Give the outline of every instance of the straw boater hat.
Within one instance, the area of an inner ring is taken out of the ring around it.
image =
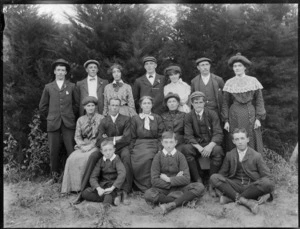
[[[176,93],[169,92],[164,98],[164,103],[167,104],[167,101],[171,98],[175,98],[178,102],[179,104],[180,102],[180,98],[178,94]]]
[[[237,62],[240,62],[247,66],[247,65],[251,65],[252,64],[250,60],[249,60],[244,56],[241,55],[241,53],[237,53],[236,55],[231,57],[228,61],[228,64],[231,68],[233,64]]]
[[[66,66],[66,69],[68,73],[70,70],[70,66],[68,62],[66,60],[62,59],[58,59],[52,63],[52,70],[54,70],[57,65],[60,64]]]
[[[83,66],[85,67],[83,68],[87,68],[88,65],[92,63],[96,64],[98,67],[99,69],[100,67],[100,63],[98,61],[94,60],[89,60],[85,62]]]
[[[204,61],[208,61],[211,65],[212,61],[212,60],[208,58],[204,57],[200,58],[199,57],[196,61],[196,65],[197,65],[202,62]]]
[[[171,65],[173,66],[170,66],[166,68],[165,67],[164,74],[165,76],[169,70],[171,70],[178,71],[181,75],[181,68],[180,67],[176,65]]]
[[[89,103],[94,103],[96,106],[98,104],[98,100],[93,96],[89,96],[85,97],[82,101],[82,105],[84,106],[88,104]]]
[[[147,56],[143,58],[143,62],[145,65],[145,62],[151,61],[157,63],[157,61],[155,57],[151,56]]]

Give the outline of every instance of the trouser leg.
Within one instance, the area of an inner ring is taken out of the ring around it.
[[[144,196],[145,200],[150,202],[154,204],[163,203],[168,203],[173,201],[174,199],[173,197],[167,196],[169,192],[169,190],[165,190],[157,188],[151,188],[147,190],[146,189]]]
[[[197,156],[197,151],[191,144],[187,144],[182,147],[182,152],[186,158],[188,163],[189,168],[191,177],[191,180],[195,182],[199,180],[200,179],[199,172],[197,167],[197,163],[195,159]]]
[[[96,189],[94,190],[90,187],[86,189],[82,192],[82,195],[83,199],[90,201],[97,202],[103,202],[104,198],[104,196],[99,196],[97,191]]]
[[[185,204],[194,199],[196,196],[193,192],[189,191],[185,191],[182,196],[181,196],[174,201],[176,205],[176,207],[181,206],[184,204]]]
[[[117,155],[118,153],[123,163],[126,170],[126,178],[124,183],[122,187],[123,190],[128,193],[132,190],[133,175],[131,161],[130,156],[130,152],[127,146],[117,152]]]
[[[256,199],[264,194],[265,194],[265,193],[257,188],[256,185],[252,184],[248,186],[240,195],[240,197],[243,197],[247,199],[253,199],[257,200]]]
[[[54,131],[48,132],[48,140],[50,152],[50,164],[52,174],[54,172],[59,173],[59,158],[60,146],[61,136],[60,129],[56,131]]]
[[[211,176],[213,174],[218,173],[219,169],[220,170],[223,160],[224,155],[223,150],[221,146],[216,145],[213,149],[210,156],[210,169],[209,176]]]
[[[65,126],[62,121],[62,123],[61,128],[63,140],[68,156],[74,151],[75,141],[74,139],[75,131],[74,129],[70,129]]]

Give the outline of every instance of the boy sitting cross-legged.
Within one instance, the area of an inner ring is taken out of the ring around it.
[[[102,202],[105,204],[110,204],[119,205],[121,198],[119,192],[117,192],[122,186],[125,180],[126,174],[125,168],[118,155],[115,154],[115,148],[112,140],[106,139],[101,143],[101,148],[103,156],[97,163],[91,175],[89,180],[91,187],[85,189],[82,194],[83,199],[90,201],[98,202]]]
[[[180,206],[191,201],[195,198],[203,195],[205,189],[202,183],[190,183],[190,177],[189,168],[185,156],[181,152],[177,151],[175,147],[177,143],[176,137],[175,133],[170,131],[162,133],[162,140],[163,150],[158,152],[155,156],[152,163],[151,170],[151,179],[152,187],[145,192],[144,196],[146,201],[148,201],[154,204],[161,204],[160,206],[162,209],[162,213],[165,214],[179,206]]]

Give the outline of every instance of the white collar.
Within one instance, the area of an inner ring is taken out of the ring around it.
[[[124,83],[122,79],[119,81],[117,82]],[[115,81],[114,79],[113,84],[117,83],[116,79]]]
[[[198,115],[202,116],[204,111],[204,109],[199,113],[197,113],[195,109],[196,116],[197,115]]]
[[[63,82],[64,80],[65,79],[59,80],[61,79],[56,79],[57,82]]]
[[[96,78],[94,79],[97,80],[97,75],[94,77],[90,77],[92,76],[88,75],[88,80]]]
[[[239,154],[245,154],[247,152],[248,148],[248,147],[243,151],[242,151],[238,149],[237,150]]]
[[[115,122],[119,114],[118,112],[116,116],[114,116],[110,115],[113,121]]]
[[[155,79],[156,73],[156,72],[152,73],[154,74],[151,74]],[[149,73],[146,73],[146,77],[149,78],[150,74]]]
[[[177,151],[175,147],[171,152],[170,152],[173,157],[174,155]],[[169,154],[164,148],[162,151],[166,157],[168,154]]]
[[[111,162],[116,158],[116,154],[112,154],[114,155],[109,159]],[[106,161],[107,159],[107,157],[106,159],[104,155],[103,158],[103,160]]]

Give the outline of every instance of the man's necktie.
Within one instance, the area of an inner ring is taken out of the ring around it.
[[[149,78],[153,78],[153,75],[149,75]]]
[[[89,80],[92,81],[97,79],[95,77],[91,77]]]

